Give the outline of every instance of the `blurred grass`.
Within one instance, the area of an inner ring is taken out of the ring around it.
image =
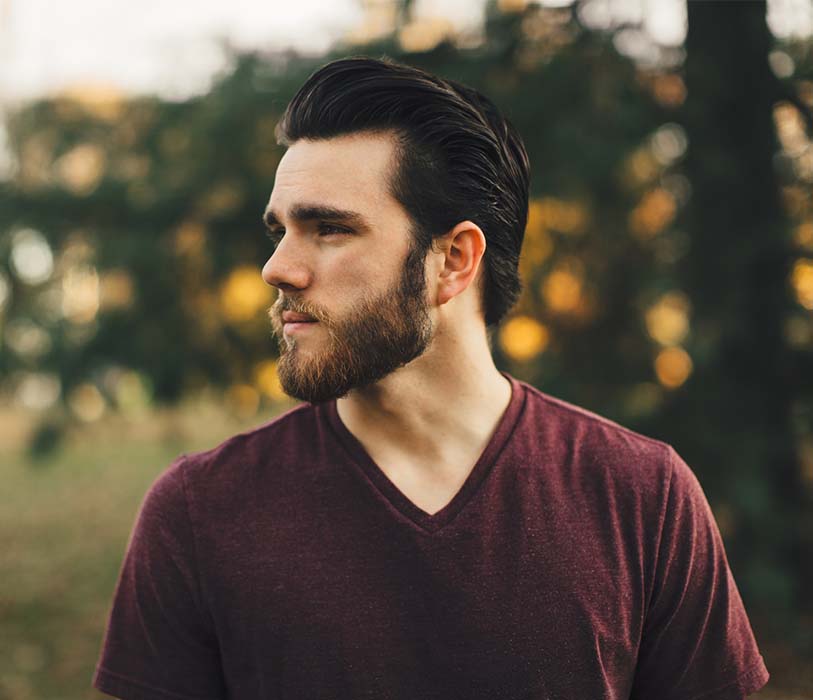
[[[140,502],[153,479],[180,453],[209,448],[233,434],[268,421],[288,405],[247,418],[238,419],[213,401],[186,402],[180,409],[158,411],[130,420],[116,415],[71,432],[57,454],[34,462],[25,455],[25,444],[36,424],[31,416],[0,410],[0,478],[4,484],[0,521],[0,698],[4,700],[99,700],[106,697],[89,687],[100,647],[111,599],[126,545]],[[813,696],[813,671],[809,662],[798,658],[778,640],[767,641],[757,628],[757,636],[773,679],[764,690],[753,697],[762,700],[810,700]]]
[[[180,453],[212,447],[230,435],[267,421],[279,410],[240,420],[211,402],[189,403],[178,410],[155,412],[134,420],[112,417],[70,433],[61,449],[49,458],[32,461],[25,454],[25,443],[34,428],[34,420],[18,412],[0,412],[0,476],[3,493],[0,523],[0,698],[12,700],[75,700],[105,697],[89,687],[103,634],[111,598],[128,539],[140,502],[153,479]]]

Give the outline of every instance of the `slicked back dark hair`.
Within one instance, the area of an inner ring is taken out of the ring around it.
[[[317,140],[362,132],[391,132],[397,138],[399,162],[390,184],[391,192],[412,220],[417,246],[425,253],[434,239],[446,233],[461,221],[471,220],[483,230],[487,245],[483,261],[482,307],[487,327],[498,323],[516,302],[521,290],[518,265],[528,210],[529,159],[519,134],[488,98],[467,86],[391,60],[356,57],[333,61],[312,74],[292,99],[276,129],[278,142],[287,146],[301,139]]]

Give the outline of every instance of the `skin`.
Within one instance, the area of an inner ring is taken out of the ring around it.
[[[426,256],[426,302],[432,325],[432,340],[423,354],[370,386],[354,389],[336,402],[340,419],[391,481],[418,507],[432,515],[446,505],[462,486],[491,437],[510,400],[511,386],[493,364],[479,298],[480,266],[487,242],[481,229],[470,221],[461,221],[439,239]],[[340,320],[363,295],[374,297],[392,288],[399,278],[410,241],[410,218],[387,187],[395,160],[395,144],[392,135],[363,133],[316,141],[300,140],[291,145],[281,160],[266,213],[273,212],[273,226],[284,227],[284,236],[262,270],[263,281],[277,288],[280,297],[293,297]],[[329,233],[323,220],[301,221],[293,217],[294,208],[304,205],[326,206],[358,213],[362,220],[351,223],[353,234]],[[302,358],[325,347],[328,337],[323,324],[318,323],[290,336]]]

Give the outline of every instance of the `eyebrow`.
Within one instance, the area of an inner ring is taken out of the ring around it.
[[[364,227],[368,226],[366,219],[358,212],[346,210],[324,205],[301,204],[293,206],[290,212],[291,219],[300,223],[323,219],[323,220],[340,221],[359,227]],[[263,215],[263,222],[268,227],[280,225],[280,216],[269,208]]]

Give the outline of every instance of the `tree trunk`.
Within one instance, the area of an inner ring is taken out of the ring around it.
[[[683,399],[673,406],[672,418],[694,428],[690,440],[697,452],[691,457],[714,468],[724,481],[716,491],[731,497],[742,515],[731,536],[729,557],[745,566],[737,576],[745,598],[759,599],[759,608],[793,616],[801,607],[813,581],[810,558],[805,561],[800,553],[812,543],[802,527],[802,516],[809,496],[805,495],[791,418],[794,402],[801,399],[800,363],[783,338],[783,322],[792,305],[786,284],[791,260],[788,229],[773,161],[778,150],[772,115],[779,85],[767,62],[772,40],[766,21],[766,1],[740,2],[688,2],[686,78],[688,95],[683,116],[690,143],[685,167],[693,189],[687,224],[692,244],[681,271],[685,290],[693,301],[693,335],[690,350],[697,367]]]

